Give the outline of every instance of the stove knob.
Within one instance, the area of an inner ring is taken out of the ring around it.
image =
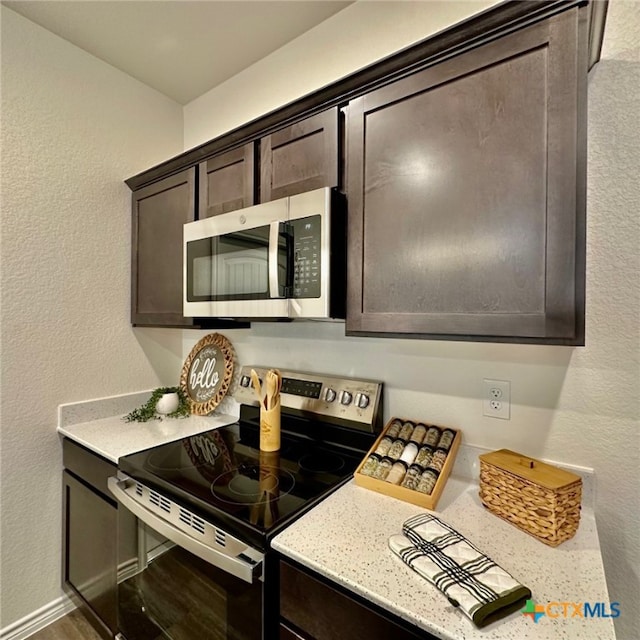
[[[365,409],[369,404],[369,400],[370,402],[369,396],[363,393],[357,393],[355,397],[355,403],[357,407]]]
[[[250,377],[246,375],[243,375],[240,380],[240,385],[243,387],[249,387],[250,383]]]
[[[331,388],[327,388],[326,392],[325,393],[325,400],[328,402],[332,402],[336,399],[336,395],[337,395],[335,390]]]
[[[343,391],[341,395],[341,399],[340,400],[341,404],[345,405],[349,405],[351,402],[353,397],[351,393],[347,391]]]

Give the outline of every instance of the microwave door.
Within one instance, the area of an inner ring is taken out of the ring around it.
[[[206,256],[194,259],[194,290],[197,294],[208,296],[213,299],[224,300],[242,299],[246,296],[256,299],[262,299],[269,296],[270,271],[267,257],[270,253],[269,242],[264,227],[232,233],[210,239],[211,247]],[[203,262],[198,270],[198,261]]]
[[[188,224],[184,228],[184,290],[185,294],[184,315],[199,317],[262,317],[269,318],[286,317],[288,312],[287,300],[282,297],[286,292],[283,285],[287,276],[286,242],[282,241],[281,224],[277,217],[284,215],[280,207],[260,205]]]
[[[287,283],[290,271],[288,267],[291,250],[287,235],[287,224],[273,220],[270,225],[236,232],[209,239],[215,245],[204,259],[200,275],[197,266],[197,258],[194,267],[194,290],[206,292],[220,299],[233,299],[242,300],[246,297],[257,300],[285,298],[287,294]]]

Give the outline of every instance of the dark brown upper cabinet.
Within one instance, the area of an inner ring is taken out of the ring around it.
[[[217,155],[199,164],[199,218],[206,218],[253,205],[255,201],[254,159],[255,149],[254,143],[248,143],[238,148]]]
[[[193,319],[183,317],[183,265],[182,250],[183,224],[195,220],[195,168],[191,168],[134,191],[132,198],[132,324],[155,326],[193,326]]]
[[[339,182],[339,109],[335,107],[295,123],[260,139],[260,201],[265,202],[323,187],[337,187]]]
[[[396,81],[351,101],[348,109],[347,190],[349,207],[347,333],[584,345],[586,83],[587,73],[587,7],[576,7]]]
[[[182,316],[181,225],[195,215],[206,217],[324,186],[346,190],[349,210],[348,334],[550,343],[576,345],[584,343],[586,72],[600,57],[607,2],[571,0],[508,0],[356,72],[126,180],[134,195],[133,324],[157,326],[203,326]],[[183,176],[195,177],[199,179],[198,195],[187,186]],[[346,132],[342,120],[345,109],[350,114]],[[349,139],[346,163],[343,139]]]

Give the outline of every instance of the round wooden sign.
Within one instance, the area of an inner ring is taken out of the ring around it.
[[[230,342],[220,334],[214,333],[204,337],[196,344],[185,361],[181,372],[180,385],[188,400],[192,413],[199,415],[207,415],[213,411],[225,397],[233,377],[234,363],[234,351]]]

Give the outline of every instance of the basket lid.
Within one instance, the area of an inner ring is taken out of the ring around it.
[[[580,476],[518,453],[505,449],[501,449],[490,453],[479,455],[481,460],[548,489],[558,489],[581,480]]]

